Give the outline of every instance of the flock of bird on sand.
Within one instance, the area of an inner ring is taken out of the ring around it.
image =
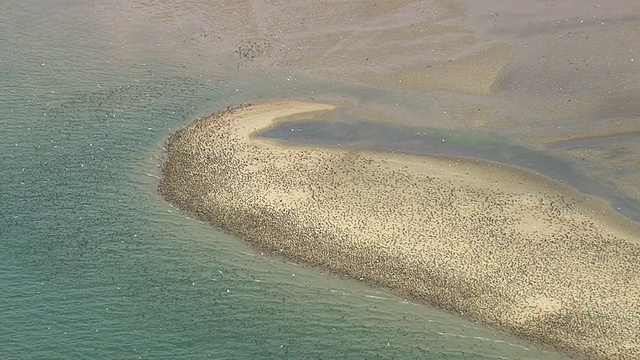
[[[166,145],[160,192],[169,201],[212,225],[238,236],[264,251],[390,289],[403,296],[444,309],[569,353],[596,358],[632,359],[640,356],[640,246],[629,239],[622,238],[592,218],[580,203],[580,196],[568,197],[550,190],[534,189],[536,183],[513,186],[498,175],[481,175],[467,163],[380,151],[292,147],[237,135],[237,125],[252,114],[252,105],[243,105],[198,120],[171,136]],[[443,167],[454,168],[448,175]]]

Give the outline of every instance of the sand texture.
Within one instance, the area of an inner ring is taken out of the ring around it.
[[[197,120],[171,136],[167,143],[160,192],[168,201],[216,227],[236,235],[264,251],[390,289],[403,296],[453,312],[578,357],[613,359],[640,359],[640,232],[637,225],[619,216],[598,199],[589,198],[557,182],[502,165],[450,158],[421,156],[389,152],[291,146],[268,140],[251,138],[251,134],[289,116],[333,110],[333,105],[292,101],[282,101],[239,107]]]

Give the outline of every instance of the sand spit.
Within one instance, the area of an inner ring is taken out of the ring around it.
[[[527,172],[495,164],[386,152],[288,146],[269,140],[251,138],[250,134],[288,116],[333,110],[333,105],[285,101],[238,107],[196,121],[171,136],[167,143],[160,193],[172,203],[216,227],[224,229],[273,254],[322,268],[379,286],[387,287],[406,296],[511,332],[522,337],[551,346],[578,357],[617,359],[636,359],[640,357],[640,232],[637,226],[616,214],[598,200],[590,199],[562,185]]]

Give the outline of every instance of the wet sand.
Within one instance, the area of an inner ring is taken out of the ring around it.
[[[449,156],[502,164],[527,170],[566,184],[582,193],[603,199],[620,214],[636,222],[640,222],[640,204],[622,193],[611,184],[600,181],[596,178],[588,175],[588,169],[580,166],[566,157],[556,156],[488,132],[434,128],[401,126],[378,121],[354,121],[352,115],[346,115],[346,109],[340,108],[331,118],[315,121],[304,120],[299,122],[293,121],[280,123],[275,126],[259,132],[256,136],[279,140],[290,144],[361,149],[379,149],[437,156]],[[571,146],[587,141],[577,140],[566,145]]]
[[[628,359],[640,357],[640,228],[615,212],[603,201],[583,195],[562,184],[502,165],[449,158],[412,155],[397,152],[354,150],[284,145],[276,141],[250,137],[253,132],[296,115],[332,111],[333,105],[292,101],[280,101],[240,107],[197,120],[171,136],[167,143],[160,190],[163,196],[178,207],[217,227],[241,237],[263,251],[390,289],[403,296],[453,312],[578,357]]]

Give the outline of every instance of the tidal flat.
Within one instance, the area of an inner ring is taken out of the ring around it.
[[[491,146],[508,157],[520,156],[507,144],[520,144],[543,159],[560,158],[593,182],[609,186],[635,206],[640,205],[639,71],[640,11],[637,1],[615,0],[600,3],[508,1],[288,1],[148,1],[10,0],[0,13],[0,79],[0,182],[3,210],[0,215],[0,358],[237,358],[242,359],[361,358],[506,359],[565,359],[564,353],[537,344],[422,303],[407,301],[411,297],[361,281],[282,259],[176,209],[156,192],[161,178],[163,143],[177,130],[212,113],[242,104],[287,99],[326,103],[350,110],[354,118],[423,133],[449,135],[450,144],[470,144],[489,139],[505,139]],[[362,141],[372,152],[379,143],[389,149],[420,147],[415,134],[391,134],[383,138],[370,131],[371,138]],[[603,197],[614,211],[619,203],[602,193],[585,191]],[[638,343],[638,329],[626,329],[630,343]],[[616,329],[622,326],[612,318],[602,320]],[[443,151],[455,156],[456,145]],[[584,190],[567,179],[564,184]]]

